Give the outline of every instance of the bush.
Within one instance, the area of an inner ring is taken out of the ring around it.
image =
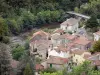
[[[2,42],[7,44],[8,43],[10,42],[9,37],[7,36],[3,36]]]
[[[38,57],[36,57],[35,61],[36,59],[36,63],[40,64],[42,60]]]
[[[47,73],[52,73],[58,71],[54,68],[49,68],[45,69],[41,72],[44,73],[46,72]]]
[[[27,40],[24,46],[26,50],[29,49],[29,40]]]
[[[12,50],[12,53],[13,59],[18,60],[19,60],[19,58],[23,55],[25,48],[21,46],[19,46],[15,48]]]

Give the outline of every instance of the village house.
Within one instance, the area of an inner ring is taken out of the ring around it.
[[[48,40],[50,38],[50,34],[41,30],[39,31],[38,31],[35,33],[33,35],[30,40],[30,41],[41,40]]]
[[[64,58],[53,56],[49,56],[49,59],[47,59],[47,67],[56,68],[57,70],[61,70],[65,68],[69,69],[70,68],[69,65],[71,63],[69,58]]]
[[[73,63],[76,65],[82,64],[86,59],[87,61],[87,57],[88,59],[91,55],[91,53],[85,50],[81,50],[77,49],[76,50],[72,50],[71,52],[72,58]]]
[[[90,57],[87,59],[90,60],[93,64],[94,65],[96,66],[99,71],[100,69],[100,52],[97,52],[95,53]]]
[[[46,59],[47,55],[47,51],[49,47],[49,46],[51,43],[50,39],[47,38],[49,38],[49,34],[43,31],[39,31],[35,33],[34,33],[30,41],[30,45],[29,43],[30,47],[30,54],[36,53],[35,54],[40,57],[42,58],[40,59]]]
[[[53,44],[54,47],[62,44],[68,44],[74,41],[77,37],[76,35],[72,35],[67,33],[65,34],[60,35],[57,33],[53,34],[52,35],[51,40]]]
[[[77,36],[76,35],[72,35],[67,33],[62,35],[61,36],[61,43],[64,44],[68,44],[72,42],[76,39],[77,39]]]
[[[73,18],[70,18],[68,19],[62,23],[61,22],[60,28],[64,30],[66,32],[72,32],[73,33],[77,31],[79,26],[79,21],[77,19]]]
[[[98,32],[93,33],[94,37],[94,41],[98,41],[100,38],[100,31],[96,31]]]
[[[75,48],[79,48],[81,50],[88,50],[91,46],[91,41],[87,39],[87,38],[83,36],[79,36],[74,42],[73,40],[73,44]]]
[[[48,59],[49,57],[50,56],[55,56],[65,58],[69,58],[70,56],[70,51],[68,50],[67,49],[64,45],[61,45],[53,48],[49,48],[48,51]]]

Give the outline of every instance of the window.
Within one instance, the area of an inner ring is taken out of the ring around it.
[[[34,47],[33,52],[37,52],[37,48],[35,48]]]
[[[52,68],[52,64],[50,64],[50,68]]]
[[[49,38],[48,36],[48,40],[51,40],[50,36]]]

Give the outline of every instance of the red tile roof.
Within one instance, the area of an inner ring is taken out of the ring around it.
[[[44,66],[40,64],[36,64],[35,68],[38,72],[38,70],[43,70],[44,68]]]
[[[60,51],[67,52],[68,51],[67,47],[64,46],[64,45],[61,45],[57,46]]]
[[[84,54],[84,58],[88,60],[90,59],[87,59],[93,55],[88,54]]]
[[[37,32],[33,34],[33,35],[30,40],[32,42],[35,38],[35,40],[40,37],[41,38],[42,37],[46,37],[44,38],[50,37],[50,34],[41,30]]]
[[[81,36],[77,38],[74,42],[74,44],[85,45],[86,45],[92,42],[90,41],[86,38],[87,37]]]
[[[73,54],[81,55],[85,52],[89,52],[85,50],[74,50],[70,52]]]
[[[49,64],[53,64],[62,65],[68,63],[69,59],[67,58],[63,58],[54,56],[50,56],[48,60],[47,58],[47,63]]]
[[[41,30],[33,34],[33,37],[37,35],[48,36],[49,34],[48,33]]]
[[[75,35],[65,34],[64,33],[61,37],[66,39],[73,40],[78,37]]]
[[[100,66],[100,60],[95,60],[93,61],[96,66]]]

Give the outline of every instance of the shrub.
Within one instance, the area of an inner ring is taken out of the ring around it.
[[[12,50],[12,55],[15,60],[19,60],[19,58],[23,55],[25,48],[21,46],[19,46],[15,48]]]
[[[47,73],[52,73],[58,71],[54,68],[49,68],[45,69],[41,72],[44,73],[46,72]]]
[[[10,42],[9,37],[7,36],[3,36],[2,42],[7,44],[8,43]]]

